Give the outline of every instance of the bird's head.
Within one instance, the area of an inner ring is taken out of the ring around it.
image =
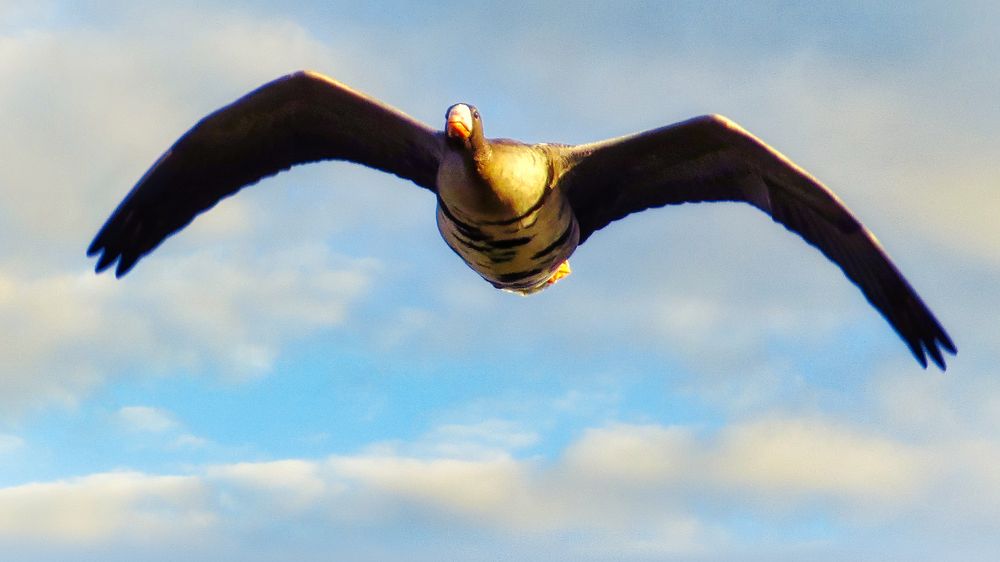
[[[473,106],[463,103],[460,103],[450,106],[446,113],[446,124],[445,128],[446,134],[449,140],[459,143],[464,144],[483,137],[482,126],[482,122],[478,110]]]

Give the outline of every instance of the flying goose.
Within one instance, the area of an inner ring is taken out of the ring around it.
[[[437,226],[446,243],[476,272],[497,288],[528,295],[545,288],[569,273],[568,257],[596,231],[632,213],[669,204],[714,201],[744,201],[758,208],[814,246],[838,266],[900,335],[920,364],[926,368],[928,355],[939,368],[945,369],[942,349],[954,354],[957,349],[938,321],[890,260],[876,239],[829,189],[778,152],[724,116],[708,115],[637,134],[581,145],[527,144],[505,139],[486,139],[479,110],[462,102],[447,109],[445,132],[436,131],[395,109],[316,72],[301,71],[270,82],[202,119],[156,161],[114,211],[86,251],[89,256],[98,255],[97,273],[117,263],[116,276],[125,275],[139,259],[223,198],[294,165],[328,159],[347,160],[395,174],[437,195]]]

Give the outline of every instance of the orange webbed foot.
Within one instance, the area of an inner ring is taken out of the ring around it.
[[[546,284],[551,285],[555,283],[565,277],[569,275],[572,271],[569,264],[569,260],[565,260],[559,267],[555,272],[549,279]]]

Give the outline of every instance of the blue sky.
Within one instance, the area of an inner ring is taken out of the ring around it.
[[[989,560],[1000,548],[1000,226],[1000,134],[999,9],[993,2],[905,3],[685,2],[539,5],[385,2],[75,2],[2,0],[0,18],[0,334],[0,548],[19,560],[440,560],[842,560]],[[713,112],[735,119],[831,186],[875,233],[960,346],[946,374],[921,370],[886,323],[823,256],[749,206],[707,205],[648,211],[599,232],[573,256],[574,274],[550,291],[527,299],[495,291],[451,253],[435,231],[433,197],[395,177],[338,162],[299,168],[228,199],[164,245],[123,280],[94,275],[83,250],[107,215],[156,157],[200,117],[270,79],[299,68],[317,69],[438,127],[449,104],[465,100],[481,108],[488,136],[571,143],[598,140]]]

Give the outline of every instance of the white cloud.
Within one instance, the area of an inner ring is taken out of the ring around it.
[[[6,454],[18,450],[24,446],[24,439],[15,435],[0,433],[0,454]]]
[[[321,478],[319,463],[300,460],[284,460],[280,461],[254,463],[250,462],[209,467],[204,475],[221,492],[220,500],[228,511],[253,511],[270,517],[277,513],[289,513],[315,506],[324,501],[332,484]]]
[[[606,428],[590,429],[565,452],[565,461],[573,474],[585,478],[594,478],[622,483],[630,483],[637,488],[645,488],[689,477],[695,465],[703,460],[696,458],[699,452],[694,437],[688,429],[678,427],[614,425]]]
[[[204,447],[211,443],[207,439],[188,433],[178,435],[172,442],[171,447],[179,449],[195,449]]]
[[[459,516],[511,519],[508,508],[517,501],[525,491],[524,468],[521,463],[511,458],[474,461],[448,458],[425,459],[376,455],[333,457],[328,462],[334,473],[353,482],[366,492],[388,497],[395,502],[413,503],[433,510],[442,509]]]
[[[932,448],[920,448],[829,421],[805,418],[781,418],[732,424],[716,432],[686,427],[640,426],[619,424],[590,430],[566,450],[564,464],[566,478],[601,498],[602,509],[626,519],[638,513],[655,514],[670,506],[688,509],[695,505],[710,505],[729,511],[740,505],[760,517],[780,519],[781,514],[806,512],[819,506],[841,516],[885,522],[901,515],[909,508],[926,501],[940,472],[927,462],[942,452]],[[568,498],[577,495],[567,490]]]
[[[121,536],[141,536],[155,542],[167,536],[200,531],[213,523],[214,516],[207,508],[204,485],[197,478],[177,476],[154,476],[131,472],[97,474],[72,480],[28,484],[0,489],[0,537],[7,539],[28,539],[33,541],[61,543],[91,543],[109,541]]]
[[[422,438],[416,445],[414,454],[430,454],[455,458],[486,458],[499,455],[504,456],[510,451],[514,451],[536,444],[539,439],[538,434],[525,428],[519,424],[497,419],[492,419],[472,424],[450,424],[439,426]]]
[[[170,413],[163,409],[145,406],[127,406],[119,409],[116,415],[119,422],[128,431],[162,433],[177,428],[179,424]]]
[[[193,434],[187,431],[184,424],[171,412],[162,408],[147,406],[127,406],[119,408],[112,418],[121,429],[130,434],[135,443],[145,447],[151,446],[164,451],[195,450],[204,448],[211,444],[210,440]]]
[[[910,446],[854,428],[844,427],[819,420],[799,419],[775,419],[729,427],[724,430],[710,466],[724,485],[781,502],[786,498],[800,499],[818,496],[842,502],[861,513],[880,506],[882,502],[905,505],[920,499],[932,474],[928,472],[926,454],[917,447]]]
[[[125,281],[85,273],[26,278],[0,273],[0,325],[10,336],[0,351],[0,389],[8,416],[54,401],[70,404],[107,378],[129,370],[146,373],[216,369],[234,378],[256,377],[268,372],[283,343],[308,331],[342,325],[350,305],[365,294],[374,264],[365,260],[349,260],[330,255],[323,248],[313,247],[277,255],[262,254],[241,261],[217,259],[217,254],[205,253],[187,257],[158,259]]]

